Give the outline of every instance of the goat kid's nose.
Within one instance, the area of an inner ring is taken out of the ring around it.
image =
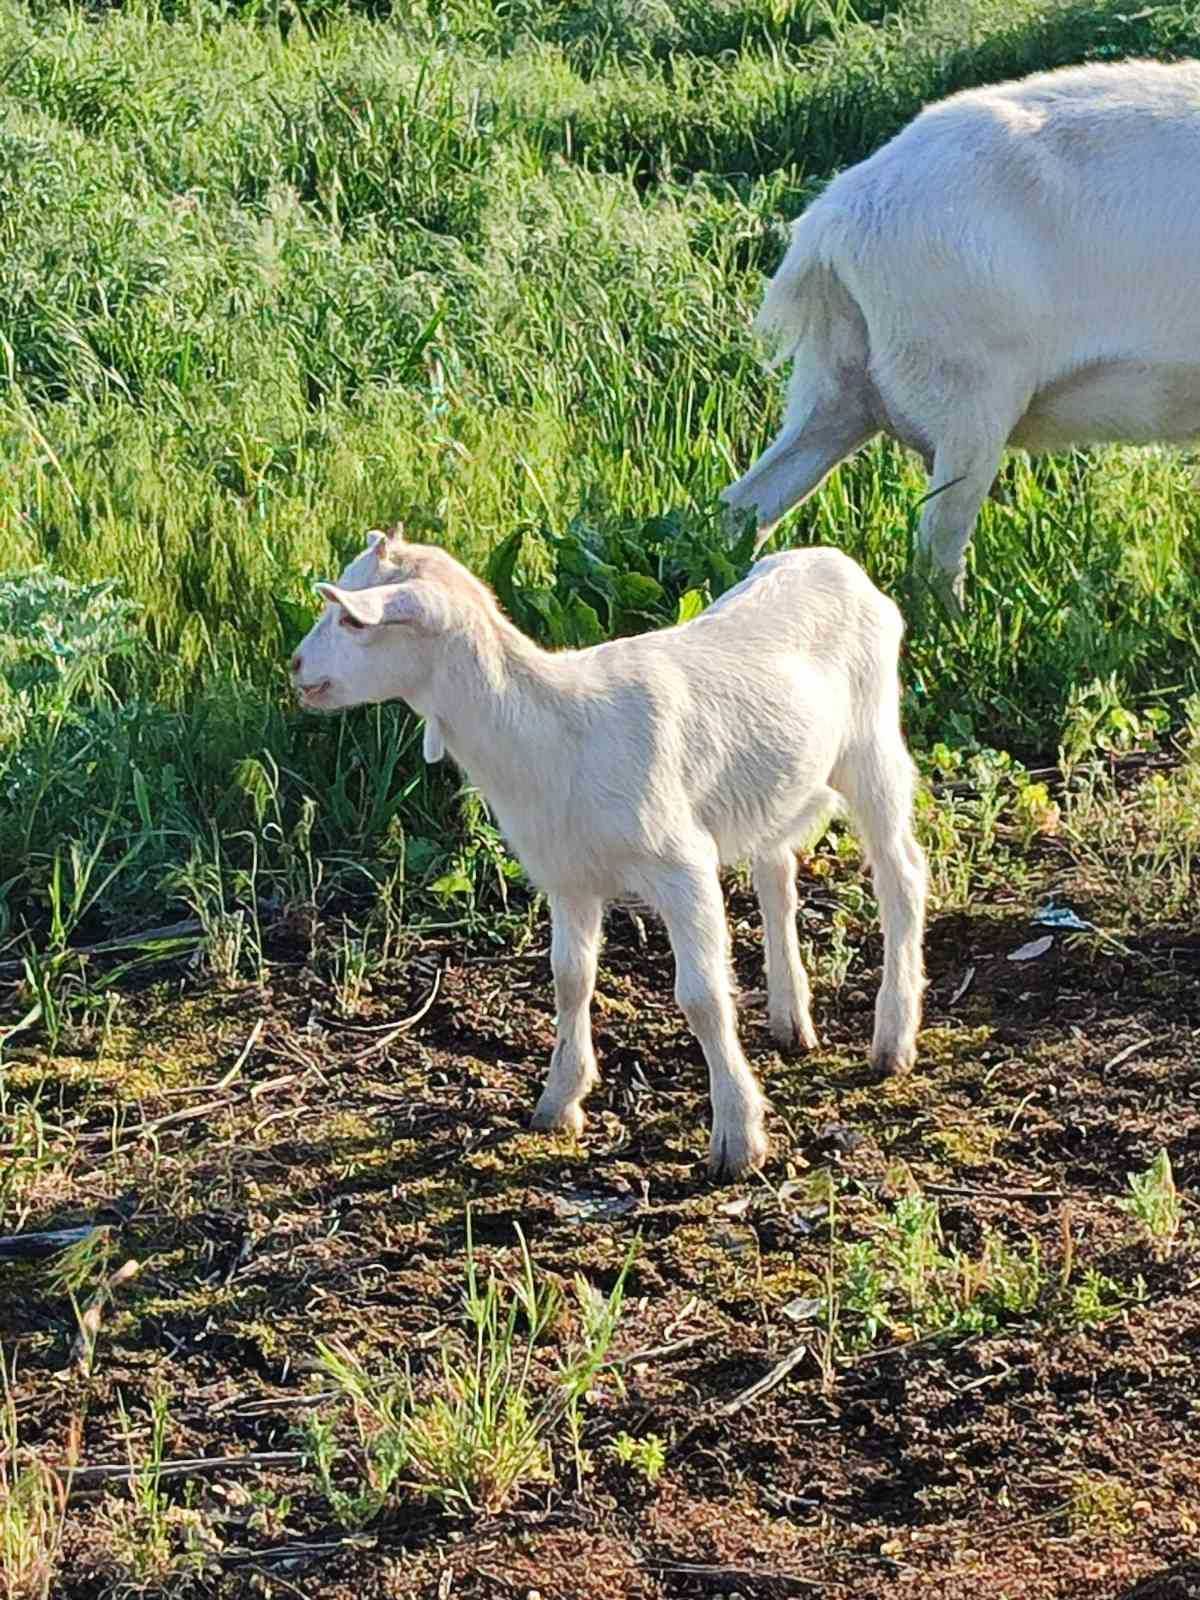
[[[294,676],[301,671],[302,662],[301,655],[297,652],[291,659],[291,671]]]

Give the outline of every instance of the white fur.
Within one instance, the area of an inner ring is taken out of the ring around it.
[[[792,243],[766,294],[756,326],[779,341],[779,359],[793,358],[785,422],[776,440],[723,496],[731,508],[756,510],[763,540],[784,512],[814,490],[834,465],[880,430],[922,454],[935,492],[925,505],[920,530],[921,556],[949,600],[960,601],[966,545],[1007,446],[1040,452],[1102,441],[1179,442],[1200,437],[1200,63],[1131,62],[1070,68],[962,93],[929,107],[875,155],[837,177],[794,224]]]
[[[717,1175],[740,1174],[765,1158],[764,1099],[738,1042],[719,865],[750,858],[765,923],[769,1015],[774,1036],[786,1044],[816,1044],[796,930],[795,852],[844,798],[858,824],[872,865],[884,932],[884,972],[876,1009],[872,1056],[880,1071],[905,1071],[914,1057],[923,983],[921,956],[926,870],[910,827],[914,777],[899,722],[900,614],[848,557],[832,549],[805,549],[760,560],[745,580],[689,624],[580,651],[544,652],[505,620],[489,590],[440,548],[395,542],[375,545],[348,567],[338,586],[318,586],[329,603],[292,662],[301,703],[323,711],[400,698],[423,716],[484,796],[531,878],[549,896],[553,921],[552,958],[558,1012],[557,1045],[534,1125],[580,1130],[583,1099],[597,1077],[589,1020],[605,900],[629,895],[650,904],[665,919],[676,958],[676,995],[708,1061],[713,1109],[711,1165]]]

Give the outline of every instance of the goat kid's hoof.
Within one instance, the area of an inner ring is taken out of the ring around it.
[[[531,1127],[534,1131],[547,1133],[568,1132],[576,1136],[582,1134],[585,1118],[582,1109],[578,1104],[569,1104],[563,1105],[543,1100],[538,1103],[531,1121]]]
[[[903,1076],[911,1070],[915,1060],[915,1049],[886,1049],[874,1051],[871,1057],[871,1070],[874,1077],[881,1080]]]
[[[752,1127],[747,1129],[722,1132],[714,1130],[710,1146],[709,1173],[712,1180],[720,1183],[733,1181],[763,1166],[769,1153],[769,1141],[762,1127]]]
[[[784,1017],[770,1019],[770,1034],[781,1050],[789,1052],[810,1052],[819,1048],[819,1039],[810,1020],[790,1014]]]

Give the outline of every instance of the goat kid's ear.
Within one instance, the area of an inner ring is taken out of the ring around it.
[[[386,557],[390,548],[400,546],[405,543],[402,524],[398,523],[386,532],[378,529],[369,530],[365,536],[367,553],[377,552]]]
[[[328,583],[318,583],[315,587],[316,591],[324,600],[336,603],[356,622],[365,626],[376,626],[383,620],[383,603],[379,586],[360,590],[347,589]]]
[[[444,614],[438,594],[426,591],[429,586],[413,583],[374,585],[364,589],[345,589],[333,584],[321,583],[315,586],[317,593],[325,599],[339,604],[353,620],[365,626],[404,625],[428,632],[438,632],[444,624]]]
[[[382,623],[410,626],[419,631],[430,634],[441,632],[447,625],[448,615],[444,594],[437,586],[423,581],[411,581],[392,585],[379,586],[374,592],[382,597]]]
[[[427,764],[436,764],[444,758],[445,746],[440,723],[436,717],[426,717],[423,739],[423,758]]]

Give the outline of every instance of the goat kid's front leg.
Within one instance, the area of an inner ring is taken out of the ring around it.
[[[552,934],[551,956],[556,996],[556,1043],[547,1080],[533,1117],[533,1127],[540,1131],[565,1130],[580,1134],[584,1123],[582,1101],[598,1079],[590,1023],[590,1005],[595,983],[601,935],[602,903],[598,898],[551,896]]]
[[[733,998],[729,935],[715,858],[710,865],[679,869],[654,886],[653,901],[667,925],[676,963],[676,998],[702,1048],[709,1069],[712,1110],[710,1174],[719,1181],[734,1179],[764,1164],[769,1148],[764,1125],[766,1102],[738,1041]]]

